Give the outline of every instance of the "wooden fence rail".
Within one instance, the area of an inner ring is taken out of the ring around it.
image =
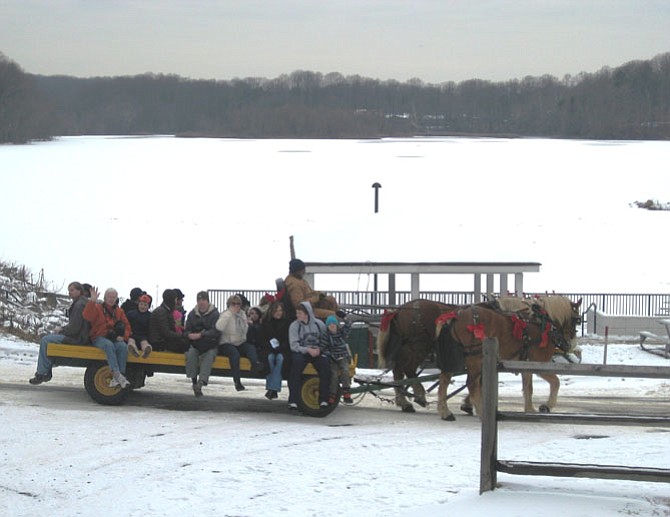
[[[485,339],[483,349],[482,392],[482,416],[480,483],[480,493],[487,491],[494,490],[497,482],[497,471],[511,474],[571,477],[584,477],[606,479],[621,479],[670,483],[670,469],[649,468],[605,465],[556,463],[521,461],[506,461],[497,459],[497,427],[499,421],[610,425],[661,426],[670,427],[670,417],[561,414],[541,414],[498,411],[498,372],[534,372],[588,376],[624,377],[670,379],[670,367],[633,366],[623,365],[584,365],[511,361],[499,361],[498,350],[498,341],[494,339]]]

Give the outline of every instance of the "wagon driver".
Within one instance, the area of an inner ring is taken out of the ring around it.
[[[329,316],[338,316],[344,319],[345,313],[339,309],[338,304],[334,297],[319,291],[314,290],[304,278],[306,267],[302,260],[295,258],[290,260],[289,265],[289,275],[285,278],[284,283],[292,305],[296,311],[302,302],[309,302],[313,309],[314,315],[318,318],[324,320]]]

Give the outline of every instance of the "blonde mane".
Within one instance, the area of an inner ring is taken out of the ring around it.
[[[552,296],[543,296],[537,299],[538,303],[542,306],[547,313],[550,319],[556,323],[562,326],[566,324],[572,324],[572,316],[573,312],[572,305],[569,299],[562,296]]]
[[[501,310],[505,312],[528,312],[529,314],[532,309],[532,300],[509,296],[497,298],[496,300]]]
[[[502,311],[509,312],[522,312],[528,315],[533,314],[532,306],[535,304],[544,310],[551,321],[560,328],[565,338],[569,345],[571,352],[577,346],[577,342],[575,328],[573,320],[573,304],[569,299],[563,296],[555,295],[547,295],[534,298],[522,298],[511,296],[500,297],[496,299]]]

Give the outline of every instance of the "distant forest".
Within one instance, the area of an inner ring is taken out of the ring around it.
[[[497,82],[476,79],[431,85],[416,79],[403,82],[329,73],[298,71],[272,79],[250,78],[222,81],[189,79],[174,75],[147,74],[132,76],[82,78],[28,74],[16,63],[0,53],[0,143],[22,143],[64,135],[99,135],[173,134],[183,136],[200,136],[270,138],[366,138],[423,135],[470,135],[610,139],[670,139],[670,53],[661,54],[649,60],[635,60],[620,66],[558,79],[549,75]]]

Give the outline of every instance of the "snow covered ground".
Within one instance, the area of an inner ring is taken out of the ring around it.
[[[284,515],[299,516],[333,515],[404,516],[483,515],[557,517],[670,516],[670,493],[665,483],[498,475],[499,489],[479,496],[480,427],[476,417],[458,416],[456,422],[442,422],[436,414],[434,397],[429,409],[408,415],[368,394],[353,407],[340,407],[323,420],[287,414],[285,389],[277,402],[265,400],[263,383],[248,381],[248,391],[236,394],[229,379],[214,379],[201,400],[193,397],[186,377],[157,374],[121,408],[96,405],[83,390],[83,369],[57,367],[52,382],[35,388],[26,382],[34,371],[37,346],[4,337],[0,339],[0,457],[3,463],[0,484],[0,513],[4,516],[52,515],[169,516],[195,515],[248,516]],[[669,429],[500,423],[499,458],[512,460],[551,461],[669,468]],[[613,397],[624,396],[670,402],[670,380],[650,380],[563,376],[557,411],[561,412],[561,396]],[[635,345],[609,345],[607,364],[668,365],[669,361],[643,352]],[[519,377],[506,375],[500,384],[501,404],[521,401]],[[603,345],[584,345],[584,362],[603,363]],[[548,395],[545,382],[535,381],[536,401]]]

